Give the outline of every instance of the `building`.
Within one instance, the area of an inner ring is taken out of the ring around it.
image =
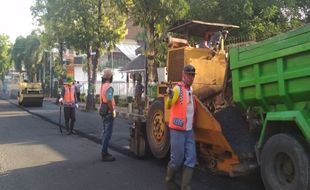
[[[101,80],[102,72],[104,68],[108,68],[112,69],[114,74],[113,79],[113,83],[116,94],[127,96],[128,95],[132,95],[132,87],[128,87],[128,76],[124,72],[120,72],[120,69],[133,60],[137,57],[135,51],[139,46],[136,40],[136,36],[143,30],[141,28],[134,26],[132,20],[128,19],[126,23],[128,29],[128,33],[123,41],[117,44],[116,45],[114,50],[106,53],[99,60],[97,77],[96,88],[96,94],[98,94],[100,89]],[[82,84],[81,93],[87,93],[88,85],[88,81],[87,72],[83,70],[84,64],[83,64],[86,59],[86,55],[77,55],[73,52],[67,51],[64,55],[66,65],[65,66],[67,70],[67,75],[74,77],[74,79]]]

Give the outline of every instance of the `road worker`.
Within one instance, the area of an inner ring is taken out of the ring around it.
[[[167,175],[165,179],[167,184],[168,188],[172,190],[178,188],[174,180],[175,176],[179,169],[182,169],[181,186],[181,190],[190,190],[190,185],[194,169],[196,162],[196,151],[194,135],[193,128],[194,116],[196,105],[196,100],[192,93],[192,86],[195,75],[195,69],[192,65],[188,64],[183,67],[182,81],[176,84],[173,89],[168,88],[168,100],[165,105],[167,109],[171,109],[169,121],[171,150],[170,159],[167,169]]]
[[[64,107],[64,111],[65,125],[67,132],[68,135],[73,134],[74,124],[76,120],[76,110],[74,109],[78,108],[76,92],[75,86],[73,83],[73,78],[71,77],[67,77],[67,80],[62,89],[61,95],[59,101]]]
[[[99,110],[102,106],[106,107],[106,112],[105,114],[101,114],[103,122],[102,138],[102,142],[101,157],[102,161],[113,161],[116,159],[108,152],[108,148],[111,137],[112,136],[114,119],[116,116],[115,106],[116,106],[114,98],[114,90],[111,84],[113,79],[113,75],[111,70],[107,69],[105,69],[102,78],[102,83],[100,93],[100,106]]]

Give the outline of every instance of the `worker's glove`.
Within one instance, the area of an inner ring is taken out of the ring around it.
[[[77,104],[75,104],[76,109],[80,108],[79,107],[79,105]]]
[[[167,93],[169,98],[172,99],[174,94],[173,89],[168,87],[167,89]]]
[[[60,104],[63,104],[63,98],[59,98],[59,100],[58,100]]]

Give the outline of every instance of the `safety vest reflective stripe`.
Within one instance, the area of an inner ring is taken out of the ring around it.
[[[107,90],[111,87],[112,87],[110,83],[104,83],[101,85],[100,96],[100,104],[105,103],[109,102],[108,101],[106,96],[107,92]],[[112,104],[114,110],[116,105],[115,103],[114,97],[114,95],[112,98]]]
[[[180,88],[180,93],[179,97],[177,101],[171,108],[170,116],[169,121],[169,127],[173,129],[184,131],[186,130],[186,122],[187,104],[187,97],[188,99],[187,91],[183,83],[179,83],[177,84]],[[196,106],[194,98],[193,97],[194,103],[194,111]]]
[[[74,85],[65,85],[64,87],[65,91],[64,96],[64,101],[63,99],[64,104],[73,104],[75,103],[75,99],[74,95],[75,93],[75,89]]]
[[[170,114],[169,123],[169,127],[173,129],[180,130],[186,130],[186,115],[187,103],[186,105],[187,95],[186,90],[184,86],[180,83],[176,84],[180,87],[180,92],[179,97],[176,103],[172,106]]]

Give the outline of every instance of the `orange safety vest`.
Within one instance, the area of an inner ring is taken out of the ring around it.
[[[184,85],[184,84],[180,82],[177,84],[180,88],[180,92],[178,100],[176,102],[171,108],[170,116],[169,121],[169,127],[176,130],[185,131],[186,129],[186,123],[187,105],[187,90]],[[194,113],[195,115],[196,101],[195,97],[193,97],[193,98]],[[194,123],[194,118],[193,121]]]
[[[64,88],[65,90],[63,102],[66,105],[70,105],[75,104],[75,95],[74,97],[75,91],[75,86],[73,85],[65,85]]]
[[[105,103],[109,102],[108,101],[106,95],[107,90],[111,87],[112,87],[110,83],[104,83],[101,85],[100,96],[100,104]],[[112,98],[112,106],[114,110],[116,105],[115,103],[114,97],[114,95]]]

